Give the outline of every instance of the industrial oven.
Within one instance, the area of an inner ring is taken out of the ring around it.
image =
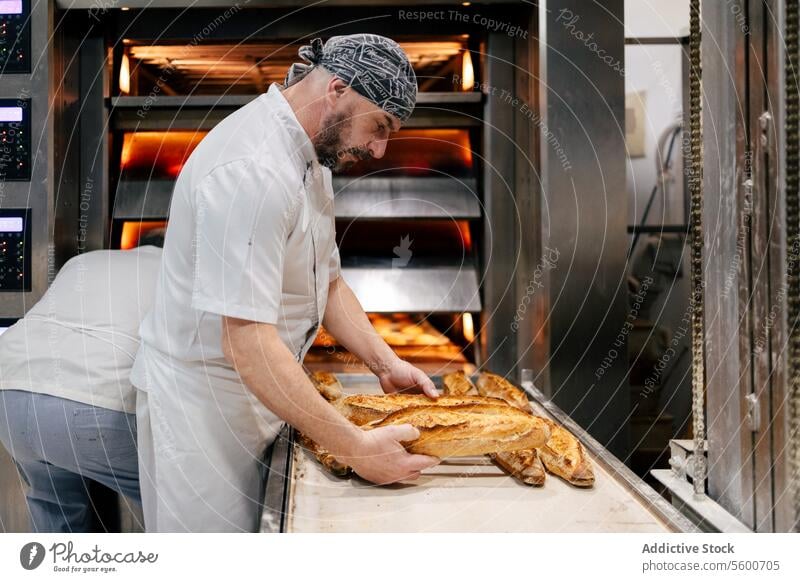
[[[447,371],[489,369],[521,382],[542,413],[566,425],[582,440],[599,470],[598,488],[587,495],[556,482],[551,491],[530,490],[502,477],[492,465],[447,463],[417,488],[366,489],[355,482],[329,482],[286,431],[267,454],[264,531],[401,529],[391,516],[442,506],[435,529],[651,531],[688,531],[694,527],[624,465],[632,451],[627,358],[608,358],[610,345],[624,355],[626,339],[619,339],[628,314],[625,165],[623,77],[602,65],[561,16],[578,12],[608,56],[624,61],[623,3],[539,2],[332,1],[304,8],[289,0],[163,2],[59,0],[51,3],[0,2],[0,49],[13,46],[11,57],[3,52],[0,133],[15,146],[0,159],[0,321],[10,324],[36,302],[65,261],[76,254],[99,248],[125,249],[164,237],[174,180],[193,149],[215,124],[283,78],[299,47],[314,37],[370,31],[395,38],[410,56],[420,83],[419,103],[407,125],[392,138],[383,159],[357,165],[334,179],[337,238],[344,276],[389,345],[437,379]],[[709,474],[709,491],[748,528],[786,530],[788,521],[773,516],[787,506],[769,501],[787,482],[786,474],[763,465],[775,449],[735,425],[757,398],[731,406],[719,381],[709,384],[707,417],[726,421],[711,424],[708,456],[723,459]],[[337,372],[349,391],[375,391],[376,385],[366,370],[323,329],[305,361],[306,368]],[[24,529],[19,487],[8,458],[0,458],[0,530]],[[584,520],[565,521],[546,509],[574,504],[596,512]],[[349,510],[371,516],[371,522],[343,522],[331,500],[342,498]],[[736,25],[725,11],[705,7],[729,36]],[[695,452],[673,442],[676,467]],[[740,469],[752,462],[761,478],[756,493],[747,489],[754,472]],[[682,486],[661,475],[677,506]],[[738,446],[726,448],[723,435],[734,425]],[[763,418],[772,413],[767,395],[754,389],[761,397]],[[472,500],[473,515],[448,510]],[[765,423],[778,446],[786,435]],[[758,497],[759,511],[736,509]],[[414,19],[422,7],[441,16]],[[709,338],[731,335],[722,328],[711,328]],[[709,95],[722,82],[710,75]],[[728,60],[739,54],[731,39]],[[389,518],[379,515],[390,499]]]
[[[478,184],[481,94],[433,73],[452,69],[474,77],[466,33],[451,40],[400,40],[416,67],[419,78],[433,80],[428,87],[442,86],[446,91],[422,91],[416,117],[391,140],[384,159],[364,163],[334,180],[337,231],[344,275],[385,339],[405,357],[436,372],[473,365],[479,353],[473,327],[482,309],[479,288],[479,257],[473,240],[479,237],[482,201]],[[193,107],[198,99],[216,108],[219,104],[202,94],[236,93],[232,108],[247,101],[273,82],[279,82],[296,54],[297,42],[219,45],[193,48],[153,45],[151,39],[125,38],[118,83],[128,91],[111,99],[112,140],[120,146],[112,152],[115,189],[111,245],[122,249],[132,247],[166,226],[173,183],[185,160],[214,122],[195,116],[185,120],[181,112]],[[307,366],[346,370],[358,369],[360,365],[323,331],[306,360]],[[168,65],[175,82],[165,81],[165,92],[176,93],[168,105],[143,93],[151,89],[147,80],[165,78]],[[151,121],[146,118],[155,108],[160,115]],[[243,75],[256,62],[257,70]]]

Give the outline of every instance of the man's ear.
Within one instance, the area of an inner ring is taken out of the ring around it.
[[[341,98],[345,93],[348,87],[344,81],[335,76],[332,76],[328,84],[326,94],[326,98],[331,108],[335,107],[337,99]]]

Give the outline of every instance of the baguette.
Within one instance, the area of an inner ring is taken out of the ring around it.
[[[302,433],[298,432],[299,440],[303,447],[310,451],[326,469],[333,474],[340,477],[346,476],[351,472],[351,468],[335,459],[336,458],[318,444]]]
[[[526,484],[534,486],[541,486],[545,483],[546,475],[545,470],[536,448],[523,450],[494,453],[489,455],[492,460],[505,472]]]
[[[488,454],[493,462],[510,475],[529,485],[540,486],[544,484],[546,476],[545,470],[535,448],[517,451],[510,451]],[[447,374],[443,377],[444,393],[451,395],[465,395],[477,393],[477,389],[463,371]]]
[[[580,487],[592,487],[594,483],[594,476],[592,464],[588,458],[582,444],[566,429],[549,419],[542,419],[550,428],[550,436],[545,445],[539,447],[539,455],[547,471],[560,477],[571,484]]]
[[[475,386],[462,370],[457,372],[449,373],[443,376],[444,395],[457,396],[478,395],[478,392]]]
[[[343,395],[341,384],[334,374],[327,372],[318,371],[308,376],[317,390],[327,401],[333,403],[341,399]]]
[[[511,382],[500,376],[492,373],[484,372],[480,374],[477,383],[477,387],[479,394],[483,396],[499,398],[516,407],[527,412],[533,412],[525,392],[515,386]]]
[[[510,408],[505,402],[497,399],[478,396],[442,396],[435,400],[423,395],[407,394],[386,394],[382,395],[362,394],[348,396],[337,402],[337,407],[342,414],[355,424],[361,426],[374,421],[382,419],[394,412],[413,406],[435,406],[446,407],[469,404],[490,404],[501,405]]]
[[[409,452],[442,458],[478,455],[497,452],[530,449],[544,444],[550,437],[550,427],[540,419],[504,404],[464,404],[452,406],[414,406],[393,412],[381,420],[375,421],[364,427],[368,429],[399,424],[413,424],[420,432],[420,438],[403,444]]]

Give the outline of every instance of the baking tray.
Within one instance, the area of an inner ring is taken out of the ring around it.
[[[276,440],[270,453],[261,526],[263,532],[626,532],[642,533],[697,531],[694,525],[575,423],[533,386],[525,385],[536,413],[561,423],[581,440],[594,464],[596,479],[592,489],[575,488],[549,473],[543,487],[526,486],[506,475],[484,456],[450,459],[427,471],[417,480],[378,487],[356,477],[341,479],[329,474],[310,453],[296,444],[294,430],[287,427]],[[375,376],[360,374],[337,374],[346,393],[381,393]],[[435,383],[441,387],[441,377],[432,377]]]

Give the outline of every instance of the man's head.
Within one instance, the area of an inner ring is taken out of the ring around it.
[[[406,55],[394,41],[385,37],[369,34],[332,37],[324,46],[320,39],[314,39],[310,45],[301,47],[299,53],[309,64],[295,63],[290,69],[285,84],[291,86],[301,80],[315,97],[314,107],[319,109],[319,129],[312,138],[320,163],[334,170],[342,170],[362,159],[383,157],[390,133],[398,130],[411,114],[416,101],[417,88],[416,77]]]

